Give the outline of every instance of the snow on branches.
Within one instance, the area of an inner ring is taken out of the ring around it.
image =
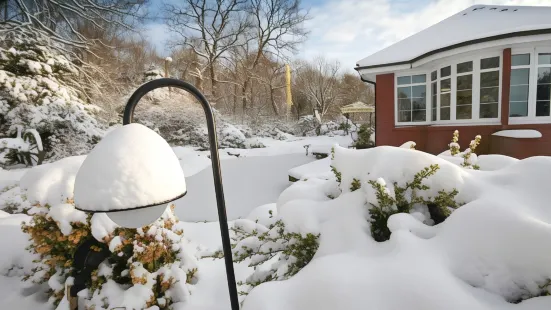
[[[62,55],[49,48],[44,39],[35,37],[24,37],[13,34],[2,37],[0,48],[0,108],[2,112],[0,118],[0,132],[10,132],[19,126],[36,129],[43,141],[47,159],[56,159],[88,152],[92,146],[103,134],[103,129],[94,116],[95,112],[100,108],[84,101],[84,95],[75,79],[78,71],[75,65]]]

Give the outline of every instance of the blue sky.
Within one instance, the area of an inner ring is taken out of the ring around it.
[[[302,7],[309,9],[311,19],[303,25],[310,31],[309,39],[301,46],[298,57],[307,59],[320,55],[339,60],[344,68],[352,71],[357,61],[385,47],[436,23],[474,4],[517,5],[546,5],[551,6],[551,0],[302,0]],[[166,54],[165,42],[170,38],[170,33],[161,21],[154,21],[147,25],[145,35],[157,48],[159,52]],[[152,5],[152,10],[156,10],[161,1],[155,0]]]

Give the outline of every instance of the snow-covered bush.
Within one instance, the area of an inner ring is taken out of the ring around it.
[[[20,37],[15,33],[0,36],[0,133],[7,133],[19,126],[36,129],[42,139],[46,153],[46,157],[53,160],[76,154],[87,153],[103,134],[102,126],[97,121],[94,116],[98,108],[94,105],[85,102],[85,97],[81,91],[76,80],[78,73],[77,67],[64,56],[51,49],[43,38]]]
[[[72,261],[77,247],[90,238],[94,238],[110,249],[110,256],[93,272],[87,289],[78,295],[83,298],[87,309],[113,308],[123,306],[139,309],[157,306],[161,309],[168,309],[173,303],[185,301],[189,293],[187,285],[195,281],[194,276],[197,269],[194,257],[186,253],[189,249],[183,247],[186,243],[182,230],[177,228],[178,221],[172,214],[172,207],[167,209],[163,217],[154,223],[139,229],[119,228],[103,214],[89,215],[75,209],[70,199],[66,204],[53,205],[36,205],[29,212],[33,217],[30,223],[22,225],[22,230],[28,234],[32,243],[29,250],[41,256],[31,274],[26,275],[25,280],[30,280],[36,283],[47,283],[50,288],[48,292],[50,302],[57,305],[64,296],[64,284],[71,281]]]
[[[283,220],[278,220],[267,227],[261,224],[248,220],[237,220],[231,229],[234,234],[233,256],[234,262],[242,262],[250,258],[249,267],[253,267],[256,270],[243,282],[238,283],[242,290],[241,294],[246,294],[253,288],[263,283],[270,281],[278,281],[288,279],[294,275],[310,262],[317,250],[319,245],[318,240],[320,236],[310,233],[302,234],[300,233],[287,231]],[[277,258],[276,262],[272,262],[273,258]]]
[[[359,129],[358,132],[358,138],[355,142],[354,145],[356,149],[363,149],[371,147],[375,146],[374,145],[373,141],[371,140],[371,136],[373,132],[373,129],[371,128],[366,124],[362,124]]]
[[[318,127],[318,123],[316,119],[315,119],[313,115],[311,115],[301,116],[295,127],[295,134],[299,136],[308,136],[315,135],[316,128]]]
[[[240,149],[246,148],[245,141],[246,143],[246,138],[244,134],[238,129],[234,126],[228,123],[224,123],[221,127],[218,134],[219,143],[219,147],[224,148],[242,148]]]
[[[150,100],[154,103],[159,105],[162,100],[169,98],[170,93],[168,88],[160,88],[149,92],[145,97],[145,98]],[[163,78],[164,76],[161,70],[152,64],[144,73],[143,82],[145,83],[157,79]]]
[[[376,180],[369,180],[368,183],[375,191],[377,203],[370,203],[371,207],[369,210],[372,236],[377,242],[385,241],[390,238],[391,232],[388,226],[388,220],[393,214],[400,213],[409,213],[413,211],[416,206],[423,205],[427,207],[433,221],[437,224],[441,222],[450,215],[452,211],[461,205],[454,200],[458,193],[457,189],[452,189],[448,191],[440,190],[437,196],[425,198],[417,192],[430,190],[429,186],[424,184],[424,180],[435,174],[439,168],[438,164],[433,164],[416,173],[411,181],[406,181],[404,186],[400,186],[396,181],[389,189],[383,177]],[[351,190],[359,189],[360,181],[354,178],[351,186]]]

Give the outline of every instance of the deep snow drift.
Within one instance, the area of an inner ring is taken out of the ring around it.
[[[551,181],[551,157],[537,157],[519,161],[505,156],[492,155],[472,157],[481,170],[465,169],[447,154],[436,156],[405,148],[381,147],[360,151],[336,147],[334,160],[318,160],[304,156],[303,143],[329,148],[330,140],[320,139],[278,142],[265,149],[240,150],[239,158],[223,152],[222,170],[225,180],[228,199],[228,207],[240,224],[261,228],[281,219],[287,231],[320,234],[318,250],[310,263],[289,280],[264,283],[253,289],[248,296],[242,296],[244,310],[322,310],[326,309],[429,310],[455,309],[460,310],[546,310],[551,309],[551,297],[536,297],[514,304],[507,301],[516,301],[540,294],[542,286],[551,278],[551,211],[549,207],[547,189]],[[378,203],[373,189],[366,181],[374,180],[385,185],[391,194],[395,181],[400,186],[411,180],[415,173],[432,164],[438,164],[440,170],[423,182],[431,188],[420,195],[433,196],[440,190],[458,189],[457,201],[464,204],[441,224],[432,227],[426,207],[417,206],[412,214],[395,214],[387,221],[392,234],[389,241],[378,243],[370,236],[369,207]],[[214,201],[204,199],[212,194],[204,182],[211,183],[208,154],[185,148],[175,148],[190,191],[198,192],[192,202],[182,200],[175,213],[184,221],[179,224],[197,255],[218,249],[220,245],[220,234],[217,222],[200,223],[195,221],[211,220],[206,208],[215,210]],[[28,216],[0,213],[0,230],[5,237],[0,240],[2,273],[11,277],[0,276],[1,296],[10,309],[49,309],[36,293],[42,289],[21,284],[17,274],[31,266],[32,257],[25,250],[26,238],[17,225]],[[69,158],[29,170],[23,177],[17,173],[0,171],[0,180],[12,188],[0,194],[0,204],[21,200],[20,189],[26,189],[27,199],[59,205],[72,197],[74,177],[85,157]],[[230,309],[223,261],[205,258],[198,261],[197,283],[190,286],[190,295],[176,307],[182,310],[215,310]],[[236,265],[237,281],[244,280],[254,272],[247,261]],[[285,189],[288,169],[302,179]],[[334,166],[341,174],[340,187],[328,165]],[[351,192],[350,185],[356,178],[362,184],[360,189]],[[243,180],[256,175],[264,175],[261,182]]]
[[[371,308],[380,310],[427,309],[551,309],[551,297],[538,297],[516,304],[506,302],[540,293],[539,287],[551,278],[551,211],[549,207],[547,191],[551,178],[551,158],[543,157],[522,160],[495,171],[479,171],[464,169],[441,158],[417,151],[401,148],[379,147],[374,149],[358,151],[336,148],[333,165],[342,175],[342,194],[334,199],[325,199],[334,180],[311,180],[299,182],[283,192],[277,205],[278,215],[285,221],[287,227],[303,234],[307,232],[320,233],[320,246],[312,262],[290,280],[263,284],[252,290],[244,304],[244,310],[283,309],[350,309]],[[457,199],[465,204],[440,225],[428,226],[422,222],[427,219],[423,213],[391,215],[388,224],[392,234],[388,242],[376,243],[370,235],[366,214],[370,204],[378,204],[373,191],[367,180],[379,180],[391,188],[396,181],[399,185],[412,179],[414,174],[430,164],[438,164],[441,169],[425,183],[431,187],[425,195],[434,195],[441,189],[456,188],[459,192]],[[347,185],[355,178],[361,180],[362,188],[351,193]]]

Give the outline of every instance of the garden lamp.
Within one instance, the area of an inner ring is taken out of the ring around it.
[[[162,216],[167,208],[167,204],[184,196],[186,192],[185,178],[178,159],[167,142],[152,130],[140,124],[132,123],[134,110],[141,98],[154,89],[165,87],[179,88],[192,94],[200,103],[205,113],[208,131],[212,167],[225,262],[227,279],[232,310],[239,310],[239,304],[234,271],[223,189],[214,116],[211,106],[201,92],[190,84],[180,80],[168,78],[161,78],[145,83],[136,90],[129,99],[124,111],[123,126],[112,130],[97,144],[84,161],[78,172],[75,180],[74,199],[76,209],[90,213],[105,212],[111,220],[123,227],[136,228],[150,224]]]

